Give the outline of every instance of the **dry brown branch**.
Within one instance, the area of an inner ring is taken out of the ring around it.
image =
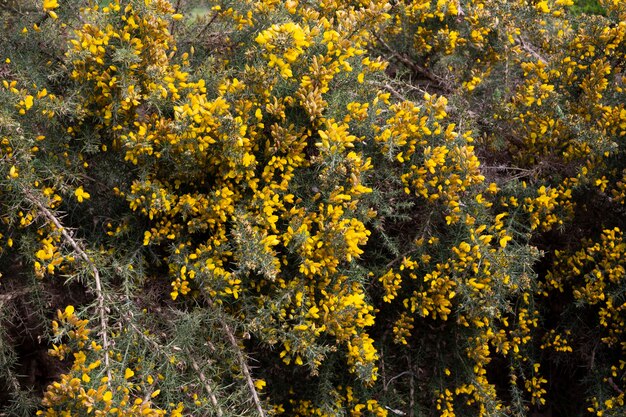
[[[30,288],[24,288],[16,291],[11,292],[4,294],[0,294],[0,307],[1,309],[4,305],[4,304],[9,302],[16,298],[22,297],[24,295],[30,292]]]

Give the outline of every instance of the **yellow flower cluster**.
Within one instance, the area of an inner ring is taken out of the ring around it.
[[[619,349],[624,354],[623,334],[626,324],[625,307],[616,291],[624,281],[626,266],[624,262],[626,251],[626,244],[623,239],[623,232],[618,228],[603,230],[598,241],[587,240],[583,242],[582,248],[574,253],[556,252],[557,258],[552,269],[548,274],[545,286],[547,296],[550,290],[569,291],[577,301],[592,308],[595,323],[600,329],[599,342],[611,348]],[[614,408],[624,404],[623,394],[614,389],[613,395],[607,395],[604,404],[600,404],[597,398],[593,398],[592,405],[589,410],[600,416]],[[604,382],[616,386],[613,380],[624,366],[624,361],[620,359],[604,377]],[[558,333],[552,342],[548,341],[548,345],[560,351],[572,351],[565,340],[557,340]]]
[[[609,345],[617,345],[626,323],[622,313],[623,307],[611,294],[611,288],[621,283],[625,275],[624,255],[626,255],[626,244],[623,240],[623,232],[618,228],[604,230],[598,242],[587,242],[584,248],[571,255],[560,253],[553,270],[549,272],[547,287],[563,291],[565,285],[572,285],[572,293],[576,299],[591,305],[601,305],[598,314],[599,324],[608,330],[608,335],[601,340]]]
[[[291,78],[293,74],[290,64],[296,62],[299,56],[304,52],[303,48],[309,47],[310,43],[307,39],[311,37],[310,31],[307,27],[303,28],[293,22],[288,22],[281,25],[276,24],[270,28],[263,31],[255,38],[256,42],[263,47],[266,52],[265,56],[268,61],[268,67],[272,68],[276,67],[283,78]]]
[[[122,124],[135,122],[139,104],[150,98],[180,98],[179,88],[184,88],[185,75],[181,74],[179,66],[169,65],[167,53],[173,46],[173,39],[168,30],[167,14],[175,10],[166,0],[151,0],[141,4],[130,3],[122,6],[118,0],[104,7],[95,7],[82,11],[93,21],[105,22],[101,24],[87,23],[75,30],[75,38],[70,40],[72,47],[67,53],[67,58],[72,65],[72,79],[83,86],[87,92],[85,105],[87,112],[101,119],[104,126],[111,126],[114,131],[122,129]]]
[[[42,402],[43,409],[37,412],[38,416],[57,417],[78,413],[124,417],[138,416],[165,417],[180,417],[182,412],[182,404],[170,404],[170,412],[154,406],[153,401],[161,392],[155,388],[155,379],[149,374],[143,382],[133,369],[127,368],[118,375],[109,369],[103,370],[104,365],[97,354],[103,349],[101,345],[92,339],[88,320],[81,320],[76,313],[74,307],[70,305],[62,311],[57,311],[57,319],[51,323],[55,339],[63,339],[64,343],[53,345],[50,354],[62,360],[73,355],[71,368],[68,372],[60,375],[59,379],[47,387]],[[141,370],[139,365],[136,370]],[[121,360],[121,354],[117,354]]]
[[[340,26],[306,6],[295,20],[260,29],[247,55],[260,55],[266,63],[247,62],[237,75],[223,78],[210,90],[203,79],[192,81],[192,75],[170,60],[170,52],[176,51],[165,17],[173,10],[158,2],[142,6],[132,3],[124,7],[115,2],[110,6],[88,10],[84,13],[100,17],[78,29],[68,57],[73,65],[73,80],[94,87],[84,103],[90,114],[101,119],[101,128],[115,131],[110,150],[124,152],[124,159],[146,173],[117,195],[126,198],[130,208],[150,222],[143,234],[143,245],[149,248],[171,247],[167,260],[174,301],[183,296],[204,294],[225,303],[248,302],[251,296],[260,297],[259,304],[269,303],[278,292],[290,295],[275,307],[275,317],[259,317],[259,333],[271,343],[281,343],[283,363],[318,367],[324,358],[312,347],[328,336],[344,347],[347,365],[365,381],[376,381],[378,353],[365,329],[374,324],[373,311],[362,285],[345,271],[361,256],[371,233],[364,224],[375,212],[361,209],[360,200],[373,190],[362,183],[372,164],[359,148],[363,139],[350,132],[366,122],[368,102],[361,105],[365,112],[352,105],[343,121],[325,116],[332,85],[347,76],[362,84],[366,73],[383,71],[384,61],[357,58],[364,53],[366,31],[361,29],[362,22],[385,18],[386,4],[342,14]],[[223,13],[242,26],[255,23],[231,8]],[[274,334],[276,327],[294,327],[300,337]],[[171,113],[164,115],[153,108],[155,102],[171,104]],[[309,175],[316,185],[311,190],[302,190],[299,181]],[[306,115],[302,122],[293,116],[303,111]],[[87,199],[80,188],[75,197]],[[187,53],[180,58],[185,64],[190,57]],[[172,169],[157,168],[163,162]],[[270,12],[262,7],[257,13]]]
[[[539,347],[542,349],[546,349],[551,348],[558,352],[572,352],[573,350],[568,342],[567,337],[571,334],[571,330],[566,330],[563,336],[554,330],[550,330],[544,337],[544,343]]]
[[[317,417],[332,417],[337,415],[337,413],[341,413],[351,417],[388,417],[390,414],[387,408],[383,407],[377,400],[371,399],[360,403],[355,395],[353,387],[349,386],[345,387],[339,386],[331,393],[335,400],[333,404],[325,409],[318,407],[310,400],[291,400],[292,415],[298,417],[316,416]]]
[[[544,231],[550,230],[556,225],[558,226],[563,224],[564,220],[567,221],[573,210],[571,200],[571,188],[566,188],[561,184],[555,189],[548,189],[543,185],[537,189],[537,197],[527,197],[524,201],[523,210],[530,214],[530,225],[533,230],[539,228]]]

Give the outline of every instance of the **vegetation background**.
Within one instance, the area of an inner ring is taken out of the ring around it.
[[[410,1],[192,0],[1,0],[0,9],[0,414],[10,416],[444,416],[623,416],[626,381],[626,244],[624,240],[626,189],[626,102],[623,88],[626,57],[626,3],[619,0],[416,0]]]

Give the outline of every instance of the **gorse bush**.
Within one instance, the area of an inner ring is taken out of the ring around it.
[[[623,88],[626,47],[626,4],[616,0],[600,0],[602,14],[582,14],[571,0],[454,0],[398,2],[215,1],[111,0],[2,2],[0,141],[0,318],[0,405],[8,415],[255,416],[617,416],[624,415],[626,247],[624,239],[626,101]]]

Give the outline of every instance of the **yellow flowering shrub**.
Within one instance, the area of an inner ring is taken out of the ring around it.
[[[0,412],[8,415],[227,416],[429,416],[624,415],[624,324],[624,203],[626,199],[624,69],[626,54],[626,6],[619,0],[599,0],[602,15],[576,14],[571,0],[511,1],[481,0],[349,1],[255,0],[233,1],[153,0],[61,1],[35,0],[0,4],[0,82],[0,320]]]

